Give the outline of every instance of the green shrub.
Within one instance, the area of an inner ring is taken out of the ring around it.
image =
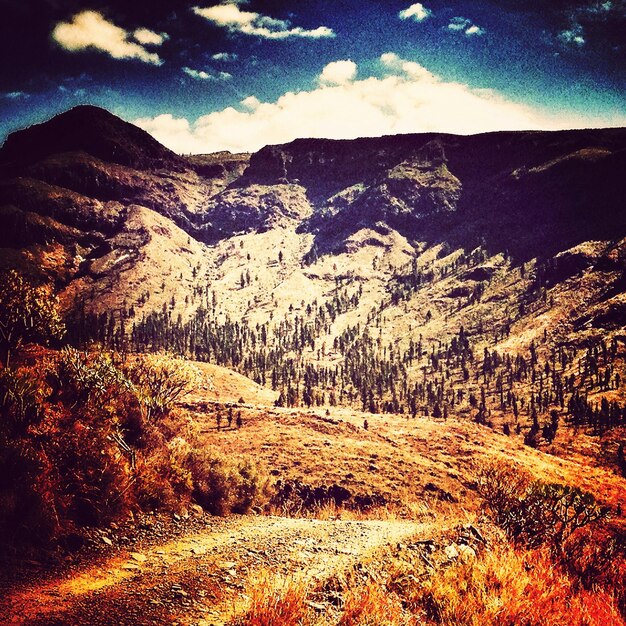
[[[516,468],[503,464],[493,463],[484,465],[479,472],[477,484],[478,489],[495,521],[516,541],[530,547],[548,545],[555,551],[562,552],[564,541],[575,531],[606,517],[608,511],[602,508],[597,504],[593,495],[576,487],[554,483],[547,483],[538,480],[530,481],[528,476]]]
[[[193,478],[193,498],[210,513],[217,515],[225,515],[229,513],[246,513],[258,500],[264,492],[266,482],[256,466],[246,459],[231,459],[211,451],[203,450],[195,450],[190,453],[187,463]]]
[[[59,355],[56,376],[56,384],[65,404],[72,406],[90,405],[99,409],[103,407],[113,399],[119,399],[120,395],[130,389],[130,385],[121,371],[114,362],[114,355],[96,345],[92,345],[88,350],[80,350],[67,346],[62,349]]]

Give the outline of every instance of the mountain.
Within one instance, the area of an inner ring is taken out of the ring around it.
[[[549,365],[566,347],[578,353],[598,344],[617,345],[609,376],[622,371],[626,321],[626,129],[491,133],[473,136],[422,134],[350,140],[299,139],[287,145],[269,146],[252,155],[223,153],[184,157],[167,150],[145,132],[96,107],[78,107],[41,125],[11,134],[0,152],[0,262],[54,282],[77,341],[88,336],[138,349],[170,349],[233,368],[281,392],[284,403],[334,401],[390,409],[443,406],[467,412],[477,411],[481,384],[487,393],[482,405],[510,408],[512,401],[484,371],[493,350],[496,367],[536,348]],[[556,391],[545,400],[534,383],[511,384],[509,389],[546,413]],[[599,402],[609,389],[597,389]],[[463,381],[470,389],[458,396]]]

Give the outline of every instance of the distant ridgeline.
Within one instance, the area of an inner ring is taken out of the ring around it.
[[[78,346],[94,340],[123,351],[166,351],[230,367],[280,392],[280,405],[350,404],[371,411],[440,417],[460,413],[486,424],[497,415],[532,441],[553,438],[560,417],[599,431],[624,422],[626,295],[626,129],[490,133],[466,137],[433,133],[350,140],[300,139],[285,145],[265,147],[254,154],[176,155],[142,130],[97,107],[82,106],[9,137],[0,152],[0,268],[16,268],[36,281],[54,285],[68,322],[70,340]]]

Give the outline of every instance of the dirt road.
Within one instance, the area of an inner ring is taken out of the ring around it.
[[[315,585],[353,566],[383,546],[403,541],[426,532],[423,524],[400,521],[357,521],[296,519],[258,516],[211,520],[209,529],[145,548],[137,544],[131,549],[114,549],[106,558],[65,576],[28,584],[9,590],[0,600],[0,623],[13,626],[92,625],[154,625],[205,626],[226,624],[245,609],[246,592],[262,571],[276,577],[297,575]]]

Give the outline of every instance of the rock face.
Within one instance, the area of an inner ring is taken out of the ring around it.
[[[300,139],[282,146],[269,146],[252,155],[217,154],[182,157],[165,148],[145,132],[96,107],[78,107],[43,124],[12,134],[0,151],[0,266],[17,266],[40,277],[54,280],[65,296],[68,309],[86,298],[94,310],[125,308],[185,311],[189,292],[199,299],[226,292],[235,312],[242,315],[256,305],[292,297],[298,307],[304,290],[319,294],[320,302],[331,294],[324,281],[342,276],[365,283],[374,275],[388,292],[410,279],[394,277],[394,272],[415,257],[421,281],[430,274],[423,268],[455,250],[483,250],[486,258],[501,254],[516,266],[535,258],[548,260],[542,274],[546,285],[575,280],[603,265],[613,275],[622,271],[609,244],[626,236],[626,176],[626,129],[556,132],[504,132],[465,137],[442,134],[423,134],[349,140]],[[504,271],[499,261],[475,266],[443,289],[439,300],[474,299],[486,284],[497,281]],[[605,298],[614,308],[589,312],[590,324],[623,319],[619,280]],[[310,269],[325,254],[342,260]],[[257,309],[269,316],[269,305]]]

